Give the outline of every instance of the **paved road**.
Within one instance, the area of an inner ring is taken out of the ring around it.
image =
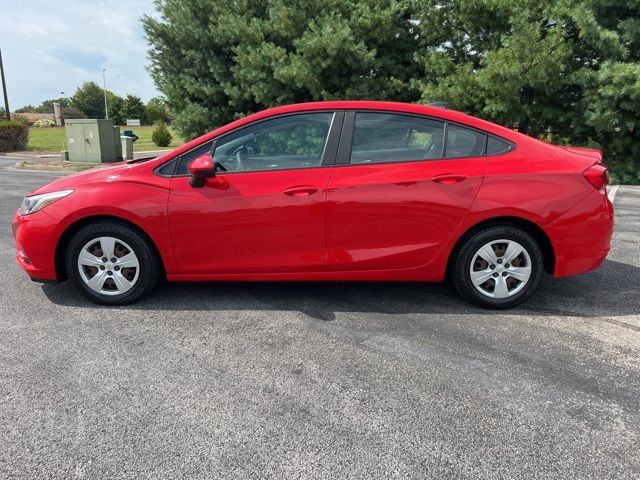
[[[487,312],[465,305],[447,286],[400,284],[165,284],[151,297],[131,307],[109,308],[88,304],[68,285],[44,286],[30,282],[13,262],[13,246],[8,223],[24,192],[57,174],[4,171],[0,163],[0,478],[473,478],[595,478],[640,478],[640,188],[621,187],[616,195],[617,224],[613,251],[604,266],[594,273],[559,281],[545,280],[540,292],[522,308],[505,312]]]

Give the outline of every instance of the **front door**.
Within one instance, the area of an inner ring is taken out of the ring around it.
[[[168,212],[175,255],[181,274],[190,275],[311,271],[324,269],[326,254],[324,214],[326,190],[333,167],[336,149],[324,148],[329,143],[337,145],[337,141],[326,142],[328,138],[338,137],[343,113],[316,112],[277,117],[252,124],[218,138],[213,143],[213,156],[218,172],[200,188],[190,187],[187,166],[196,157],[207,152],[206,144],[182,156],[176,177],[172,178]]]

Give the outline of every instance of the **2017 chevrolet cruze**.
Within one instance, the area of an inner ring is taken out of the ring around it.
[[[421,105],[362,101],[335,101],[292,105],[267,110],[223,126],[161,157],[114,164],[56,180],[28,194],[13,221],[18,263],[34,280],[58,282],[68,278],[90,299],[105,304],[128,304],[151,290],[161,276],[171,281],[248,280],[441,281],[448,276],[461,296],[484,307],[505,308],[517,305],[532,295],[545,271],[559,278],[596,269],[609,253],[614,211],[606,195],[607,169],[598,150],[554,146],[497,125],[454,111]]]

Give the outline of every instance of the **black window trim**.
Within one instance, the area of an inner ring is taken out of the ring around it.
[[[217,141],[227,136],[238,132],[246,128],[252,127],[264,122],[275,119],[307,114],[322,113],[333,113],[333,115],[321,157],[321,162],[319,166],[266,170],[258,170],[234,172],[221,171],[216,173],[216,175],[223,175],[249,173],[260,173],[286,171],[316,168],[333,167],[335,164],[337,152],[344,121],[345,113],[345,109],[323,109],[319,110],[310,110],[288,113],[267,117],[236,128],[219,136],[204,142],[160,165],[154,169],[154,173],[160,177],[169,178],[174,178],[189,177],[191,174],[177,174],[178,166],[183,156],[201,147],[208,142],[212,142],[211,153],[215,151]],[[169,175],[160,173],[160,170],[172,162],[174,162],[173,174]]]
[[[444,121],[444,126],[443,143],[441,155],[441,159],[445,159],[447,158],[446,153],[448,141],[449,127],[449,123],[446,121]]]
[[[394,110],[389,110],[366,109],[362,110],[346,110],[343,125],[343,131],[340,140],[336,162],[336,166],[348,165],[357,166],[372,165],[369,163],[359,164],[350,162],[351,153],[355,126],[355,118],[357,113],[384,113],[408,116],[443,122],[444,127],[442,157],[438,158],[414,160],[393,160],[385,162],[376,162],[375,165],[386,164],[405,163],[459,160],[482,157],[493,157],[503,155],[515,151],[517,147],[515,143],[504,138],[498,135],[493,134],[472,126],[438,117]],[[448,136],[448,124],[454,125],[474,131],[484,135],[484,143],[481,155],[474,156],[446,157],[446,151]],[[489,155],[486,153],[489,137],[492,137],[507,144],[510,147],[504,152]]]

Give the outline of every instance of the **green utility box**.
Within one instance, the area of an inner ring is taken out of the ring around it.
[[[114,162],[122,158],[119,127],[114,127],[112,120],[104,119],[66,119],[65,124],[69,155],[69,161],[74,162],[101,163]]]

